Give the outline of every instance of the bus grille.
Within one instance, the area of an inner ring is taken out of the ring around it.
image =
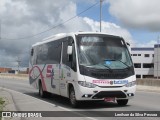
[[[98,93],[91,98],[96,99],[100,99],[109,97],[122,98],[126,98],[126,94],[121,91],[102,91]]]
[[[91,73],[92,76],[96,78],[103,79],[103,78],[107,78],[111,79],[112,78],[117,79],[121,79],[127,77],[125,76],[129,76],[125,73],[121,74],[122,73],[118,74],[110,73],[111,74],[99,73]]]

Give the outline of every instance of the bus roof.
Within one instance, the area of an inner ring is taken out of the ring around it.
[[[97,32],[76,32],[72,33],[61,33],[54,35],[51,36],[44,39],[40,42],[38,42],[32,45],[32,47],[40,45],[46,43],[56,40],[69,36],[72,36],[84,34],[99,34],[106,35],[114,37],[117,37],[122,38],[119,36],[113,35],[105,33]]]

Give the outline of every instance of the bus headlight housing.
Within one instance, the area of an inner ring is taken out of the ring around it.
[[[94,84],[89,82],[83,81],[78,81],[78,84],[84,87],[93,88],[95,88],[97,85]]]
[[[136,85],[136,81],[133,81],[128,83],[124,86],[127,87],[131,87],[135,85]]]

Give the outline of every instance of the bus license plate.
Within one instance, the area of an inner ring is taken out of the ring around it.
[[[104,101],[107,102],[115,102],[115,98],[104,98]]]

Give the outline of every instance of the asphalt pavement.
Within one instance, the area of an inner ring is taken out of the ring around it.
[[[98,116],[106,116],[103,114],[105,114],[110,111],[160,111],[160,102],[159,104],[160,98],[160,93],[157,91],[148,91],[141,89],[137,91],[135,97],[129,101],[128,105],[123,107],[119,106],[115,103],[99,102],[89,102],[83,103],[80,107],[75,109],[70,107],[68,99],[65,98],[60,96],[54,95],[53,95],[48,98],[43,98],[43,99],[38,96],[38,91],[31,87],[29,84],[28,80],[24,80],[7,78],[8,79],[0,78],[0,96],[2,96],[9,102],[6,105],[5,110],[14,111],[72,111],[64,113],[64,116],[66,116],[66,114],[69,114],[77,116],[76,119],[91,119],[93,120],[98,119],[102,120],[107,119],[104,117],[94,117],[95,113]],[[136,118],[130,117],[107,117],[108,120],[109,119],[123,119],[121,120],[128,119],[134,119]],[[74,117],[66,117],[68,118],[62,116],[61,117],[57,117],[53,119],[69,119],[71,120],[76,118]],[[136,119],[146,119],[150,120],[151,118],[150,118],[144,117],[137,117]],[[45,119],[49,120],[54,118],[34,118],[35,119]],[[20,119],[24,120],[28,120],[29,119],[33,120],[33,118],[21,118]],[[153,117],[152,119],[158,120],[158,118],[157,117]],[[17,118],[11,118],[14,120],[19,119]],[[96,113],[92,111],[100,111]],[[83,112],[78,112],[78,111],[82,111]]]

